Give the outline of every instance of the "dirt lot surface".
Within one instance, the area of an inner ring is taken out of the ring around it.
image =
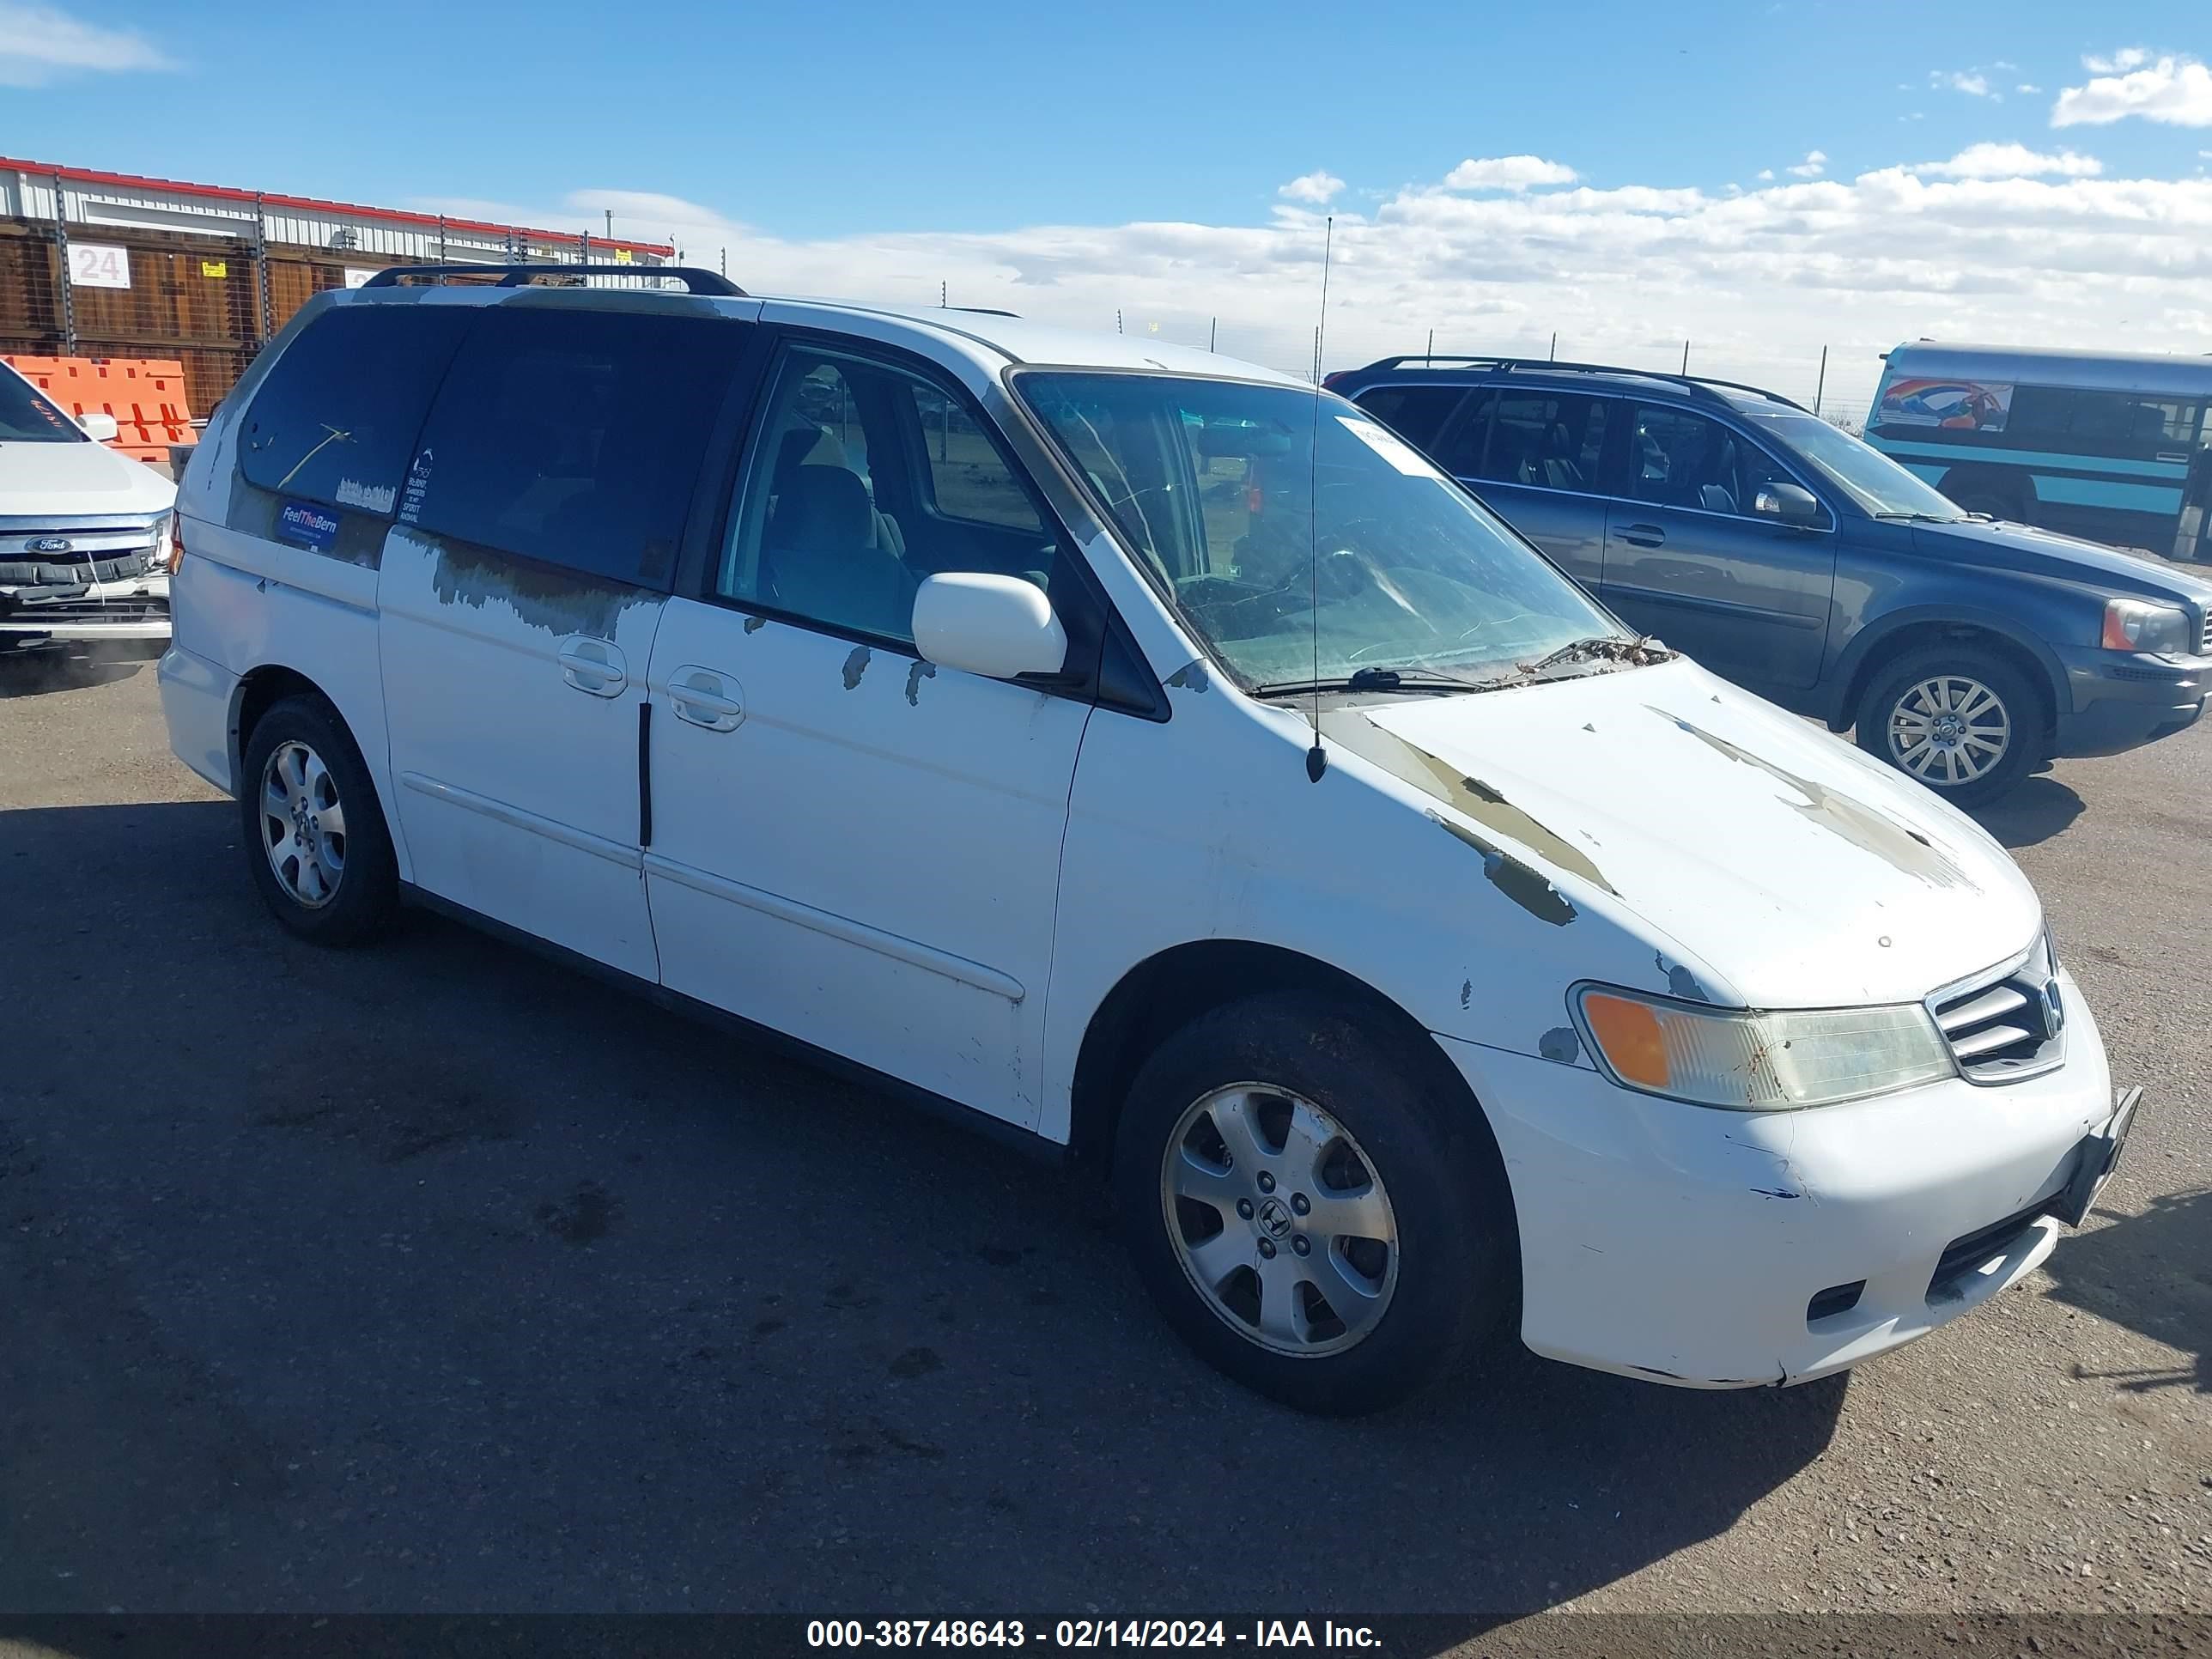
[[[2131,757],[2060,764],[1988,819],[2034,878],[2124,1079],[2148,1087],[2147,1112],[2101,1212],[2027,1286],[1850,1379],[1775,1393],[1682,1394],[1505,1354],[1452,1391],[1351,1425],[1304,1419],[1244,1395],[1186,1356],[1144,1303],[1085,1185],[447,923],[423,919],[368,952],[325,954],[280,933],[248,885],[234,812],[167,757],[151,665],[56,672],[0,663],[0,905],[13,984],[0,1109],[0,1610],[602,1610],[1123,1613],[2014,1608],[2212,1612],[2212,725]]]

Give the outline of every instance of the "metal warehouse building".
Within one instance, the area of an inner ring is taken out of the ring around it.
[[[65,358],[175,360],[182,363],[191,414],[204,419],[261,347],[316,291],[359,284],[377,268],[398,264],[551,262],[667,263],[674,250],[663,245],[142,177],[0,157],[0,354]]]

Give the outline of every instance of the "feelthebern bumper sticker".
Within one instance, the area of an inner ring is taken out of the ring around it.
[[[276,530],[280,538],[295,545],[321,551],[330,548],[341,523],[336,514],[317,506],[298,501],[285,502],[279,512]]]

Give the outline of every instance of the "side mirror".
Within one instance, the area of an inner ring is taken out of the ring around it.
[[[113,441],[118,436],[118,425],[114,416],[104,411],[88,411],[76,416],[76,422],[89,438],[102,443]]]
[[[1802,486],[1786,482],[1769,484],[1759,489],[1754,497],[1754,512],[1759,515],[1776,518],[1793,525],[1814,525],[1820,522],[1823,512],[1817,497]]]
[[[1054,674],[1064,667],[1068,642],[1043,591],[1030,582],[1016,577],[981,573],[948,573],[930,576],[921,584],[914,605],[912,629],[917,648],[927,662],[993,678],[1009,679],[1025,674]]]

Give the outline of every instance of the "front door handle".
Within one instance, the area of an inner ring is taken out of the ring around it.
[[[619,696],[627,686],[626,660],[620,650],[609,641],[588,635],[575,635],[562,641],[556,653],[565,682],[572,688],[599,697],[611,698]]]
[[[1626,526],[1620,532],[1624,540],[1633,544],[1644,547],[1656,547],[1662,545],[1666,539],[1663,529],[1655,525],[1639,523]]]
[[[669,678],[668,696],[670,708],[677,718],[710,731],[734,732],[745,717],[740,686],[721,672],[700,665],[684,665],[675,670]]]

